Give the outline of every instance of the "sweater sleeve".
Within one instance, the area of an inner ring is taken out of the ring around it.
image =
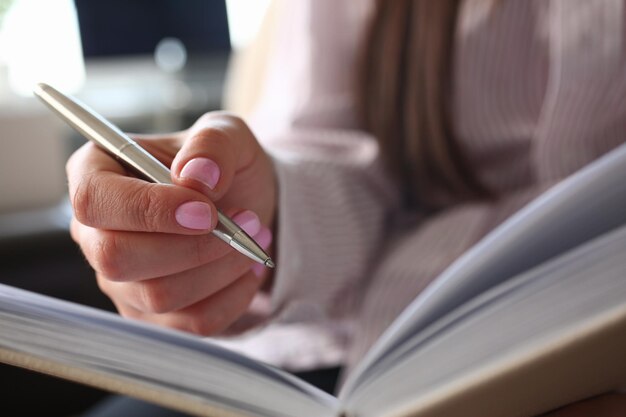
[[[537,181],[545,183],[557,181],[571,174],[624,142],[626,135],[626,73],[623,68],[626,63],[626,37],[624,33],[626,2],[622,0],[589,4],[580,3],[576,8],[566,0],[552,0],[550,4],[549,23],[549,48],[550,70],[546,96],[536,131],[537,139],[533,152]]]
[[[355,116],[354,81],[360,38],[371,9],[370,0],[360,0],[346,4],[332,0],[305,0],[297,2],[282,2],[270,51],[266,76],[257,107],[250,120],[253,130],[274,161],[279,185],[279,200],[276,248],[277,265],[272,294],[274,311],[283,311],[295,321],[321,313],[325,316],[353,291],[365,276],[383,236],[385,218],[397,199],[394,187],[384,173],[376,140],[360,130]]]
[[[271,144],[267,149],[274,158],[279,185],[279,198],[277,240],[277,266],[272,295],[274,309],[305,310],[326,316],[338,314],[345,308],[348,294],[360,294],[360,289],[384,238],[387,215],[397,202],[397,194],[394,187],[386,176],[380,162],[377,142],[363,132],[331,130],[294,130]]]

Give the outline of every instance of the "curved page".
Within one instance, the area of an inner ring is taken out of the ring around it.
[[[350,415],[362,417],[479,415],[486,416],[536,415],[563,404],[611,390],[626,382],[626,362],[622,359],[626,346],[626,281],[623,274],[626,269],[626,225],[491,290],[451,313],[436,325],[428,338],[403,357],[357,387],[346,405]]]
[[[626,145],[623,145],[583,169],[546,192],[492,232],[454,263],[438,278],[412,303],[405,310],[383,335],[346,381],[339,397],[344,400],[362,381],[375,372],[381,361],[390,356],[406,342],[447,313],[491,288],[513,277],[586,241],[626,223],[626,168]]]
[[[83,383],[141,398],[198,415],[221,416],[243,416],[290,417],[294,415],[316,417],[333,415],[337,399],[290,375],[214,345],[198,337],[122,318],[113,314],[5,286],[0,286],[0,360]]]

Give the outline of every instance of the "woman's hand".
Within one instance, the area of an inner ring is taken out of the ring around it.
[[[243,121],[225,113],[208,113],[200,118],[190,129],[166,137],[136,138],[142,145],[171,169],[173,182],[178,186],[149,183],[132,176],[115,160],[93,145],[87,144],[73,154],[67,165],[70,197],[74,212],[70,232],[95,270],[99,287],[110,297],[122,315],[204,335],[213,334],[224,330],[245,312],[250,302],[262,284],[267,271],[231,248],[210,233],[217,223],[216,206],[233,219],[263,246],[269,248],[276,207],[276,186],[271,162]]]

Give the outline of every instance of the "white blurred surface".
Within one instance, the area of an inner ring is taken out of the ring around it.
[[[23,99],[22,105],[0,106],[0,213],[35,207],[51,206],[63,199],[66,190],[64,170],[66,155],[64,138],[67,134],[66,129],[59,120],[45,109],[33,107],[33,99]]]
[[[13,92],[22,96],[31,96],[32,86],[39,82],[46,82],[68,92],[76,92],[82,85],[85,78],[83,59],[75,8],[73,0],[14,0],[3,20],[0,32],[0,61],[4,61],[8,74],[8,85]]]
[[[32,96],[32,85],[37,82],[47,82],[62,91],[75,96],[122,128],[138,132],[166,132],[182,128],[193,115],[218,108],[221,104],[223,86],[228,56],[216,56],[184,63],[168,70],[159,66],[153,55],[88,60],[83,62],[73,0],[15,0],[0,29],[0,238],[27,233],[67,225],[67,196],[64,166],[72,147],[76,142],[76,134]]]
[[[231,44],[234,49],[241,49],[248,45],[254,38],[257,35],[266,12],[272,0],[226,0],[227,12]]]

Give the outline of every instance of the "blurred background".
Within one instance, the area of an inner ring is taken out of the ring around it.
[[[187,127],[203,112],[224,108],[244,111],[246,104],[237,98],[237,90],[254,88],[237,75],[245,71],[257,78],[259,72],[244,56],[267,18],[269,0],[0,0],[0,283],[6,284],[105,309],[112,309],[112,305],[98,292],[92,272],[69,236],[68,227],[70,216],[64,168],[68,155],[85,141],[32,96],[33,85],[42,81],[77,97],[126,131],[147,133],[172,131]],[[1,416],[64,416],[75,415],[103,396],[102,392],[0,364]]]

